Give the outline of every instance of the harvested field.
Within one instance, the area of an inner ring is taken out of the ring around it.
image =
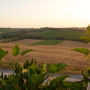
[[[19,44],[21,49],[22,50],[27,49],[31,49],[36,50],[30,53],[25,56],[21,57],[20,54],[17,58],[17,60],[23,63],[24,61],[28,59],[29,60],[31,60],[31,58],[35,58],[36,59],[38,63],[44,63],[42,62],[49,63],[55,63],[62,62],[67,64],[68,65],[65,69],[64,72],[67,73],[67,72],[70,73],[78,73],[82,72],[80,71],[81,69],[86,67],[90,61],[85,58],[83,54],[73,51],[72,50],[73,48],[82,47],[86,48],[90,48],[90,43],[86,43],[71,41],[64,41],[60,44],[56,45],[49,45],[45,46],[43,45],[37,46],[25,45]],[[1,44],[1,45],[3,48],[4,49],[9,51],[9,55],[5,56],[6,57],[2,60],[4,61],[14,61],[14,59],[12,55],[11,54],[11,48],[17,43],[7,43],[5,44]]]
[[[27,45],[31,45],[32,43],[36,43],[42,41],[42,40],[29,39],[25,39],[21,40],[12,42],[8,42],[12,44],[13,43],[14,44]]]

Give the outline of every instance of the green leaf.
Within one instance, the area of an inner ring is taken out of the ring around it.
[[[25,50],[21,52],[22,57],[23,56],[28,53],[34,50],[30,49],[29,50]]]
[[[34,64],[36,64],[36,60],[34,59],[30,60],[32,61],[26,60],[25,64],[24,62],[24,67],[25,69]]]
[[[16,62],[14,67],[14,71],[16,74],[20,74],[22,72],[22,68],[20,64],[17,62]]]
[[[84,80],[88,80],[89,76],[88,73],[84,72],[83,68],[82,70],[82,75]]]
[[[72,50],[85,54],[85,56],[89,54],[90,52],[87,48],[76,48]]]
[[[1,47],[0,50],[0,59],[1,59],[8,54],[8,51],[4,51]]]
[[[63,88],[63,81],[68,77],[70,76],[66,75],[62,75],[60,76],[59,76],[55,78],[51,81],[50,82],[49,86],[50,90],[65,90],[61,88]],[[59,88],[60,89],[58,89],[58,88]]]
[[[14,46],[12,50],[13,56],[17,56],[20,52],[20,49],[18,45]]]
[[[65,69],[63,68],[67,65],[66,64],[60,63],[56,64],[47,64],[47,72],[49,73],[53,73],[58,72],[63,69]]]
[[[39,85],[43,83],[45,79],[45,75],[39,73],[38,74],[37,69],[39,67],[34,64],[28,67],[28,80],[27,78],[28,86],[28,90],[32,90],[30,89],[33,88],[33,90],[36,90],[36,87],[37,89]]]
[[[43,81],[44,79],[43,75],[39,74],[35,73],[37,74],[33,74],[31,78],[31,82],[35,85],[36,85]]]

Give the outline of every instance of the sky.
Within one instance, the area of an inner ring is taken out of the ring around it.
[[[89,23],[90,25],[90,0],[0,0],[0,27],[17,27],[21,28],[21,27],[25,28],[29,28],[46,27],[86,27]]]

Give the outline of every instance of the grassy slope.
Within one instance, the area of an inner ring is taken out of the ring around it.
[[[0,32],[3,33],[8,33],[13,32],[17,32],[17,29],[13,29],[7,28],[0,28]]]
[[[13,41],[23,39],[43,39],[41,40],[45,39],[45,40],[49,39],[54,40],[80,40],[80,37],[84,35],[85,31],[81,30],[83,29],[78,30],[78,28],[65,28],[55,29],[51,28],[53,29],[49,28],[46,28],[42,29],[21,29],[23,30],[19,29],[15,30],[10,29],[11,31],[7,30],[4,34],[0,35],[0,38],[3,39],[13,39]],[[12,30],[14,32],[11,32]]]
[[[49,31],[46,33],[40,35],[45,38],[58,39],[62,38],[65,39],[79,39],[82,35],[82,33],[76,31],[72,31],[71,30],[67,31]]]

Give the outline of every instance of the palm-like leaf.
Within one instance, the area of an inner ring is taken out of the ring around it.
[[[54,79],[51,81],[50,82],[49,86],[47,87],[51,90],[59,90],[57,89],[62,90],[63,90],[63,82],[67,76],[68,77],[70,76],[66,75],[61,75],[63,76],[59,76]]]
[[[0,50],[0,59],[1,59],[8,54],[8,51],[4,51],[1,47]]]
[[[14,67],[14,71],[16,74],[20,74],[22,72],[22,68],[20,64],[17,62],[16,62]]]
[[[32,61],[26,60],[26,62],[24,64],[24,68],[27,68],[33,64],[36,64],[36,60],[34,59],[30,60]]]
[[[72,50],[85,54],[85,56],[89,54],[90,52],[87,48],[76,48]]]
[[[66,64],[60,63],[56,64],[47,64],[47,72],[50,73],[54,73],[59,71],[63,69],[65,69],[63,68],[67,65]]]
[[[20,52],[20,49],[18,45],[14,46],[12,50],[13,56],[17,56]]]
[[[25,50],[21,52],[22,57],[23,56],[28,53],[34,50],[30,49],[29,50]]]
[[[35,90],[35,88],[39,86],[44,80],[45,78],[44,79],[45,75],[37,73],[37,67],[39,67],[34,64],[32,65],[28,68],[28,81],[27,79],[28,85],[28,89],[30,90],[32,86],[33,88],[33,90]],[[30,85],[31,85],[31,86],[30,87]]]

